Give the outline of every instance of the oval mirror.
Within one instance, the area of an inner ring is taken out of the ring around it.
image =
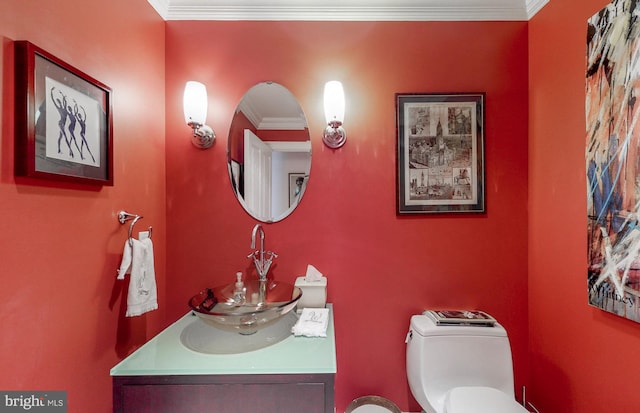
[[[271,82],[264,82],[255,85],[246,92],[236,109],[230,128],[227,151],[229,175],[232,188],[242,207],[253,217],[262,222],[277,222],[291,214],[301,200],[308,182],[311,164],[311,144],[308,126],[303,110],[294,95],[282,85]]]

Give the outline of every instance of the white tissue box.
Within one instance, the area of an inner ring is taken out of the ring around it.
[[[296,278],[295,286],[302,290],[302,296],[297,304],[297,310],[300,311],[304,308],[324,308],[326,303],[326,296],[327,278],[323,276],[317,281],[307,281],[304,276],[301,276]]]

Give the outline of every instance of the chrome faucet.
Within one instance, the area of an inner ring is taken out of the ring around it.
[[[259,231],[260,241],[260,248],[247,256],[247,258],[252,258],[259,276],[259,281],[266,281],[268,272],[272,262],[273,258],[277,258],[277,254],[271,251],[265,251],[265,234],[261,224],[256,224],[253,229],[251,239],[251,248],[256,249],[256,238]]]

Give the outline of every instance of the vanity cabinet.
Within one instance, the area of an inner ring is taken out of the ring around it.
[[[190,313],[181,318],[111,369],[113,388],[113,413],[261,413],[334,413],[334,379],[336,371],[336,358],[332,307],[329,303],[330,315],[326,338],[288,337],[280,342],[258,350],[235,354],[206,354],[191,350],[181,344],[180,335],[186,327],[199,320]]]
[[[157,413],[208,412],[253,413],[334,413],[334,374],[292,374],[290,375],[230,375],[114,377],[113,383],[114,389],[114,413]]]

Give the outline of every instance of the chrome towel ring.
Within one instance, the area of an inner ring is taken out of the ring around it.
[[[129,228],[128,235],[129,242],[132,243],[133,228],[137,221],[143,218],[143,216],[129,213],[121,209],[118,214],[118,220],[121,224],[125,224],[126,221],[132,220]],[[148,228],[149,238],[151,238],[152,234],[152,228],[150,225]]]

